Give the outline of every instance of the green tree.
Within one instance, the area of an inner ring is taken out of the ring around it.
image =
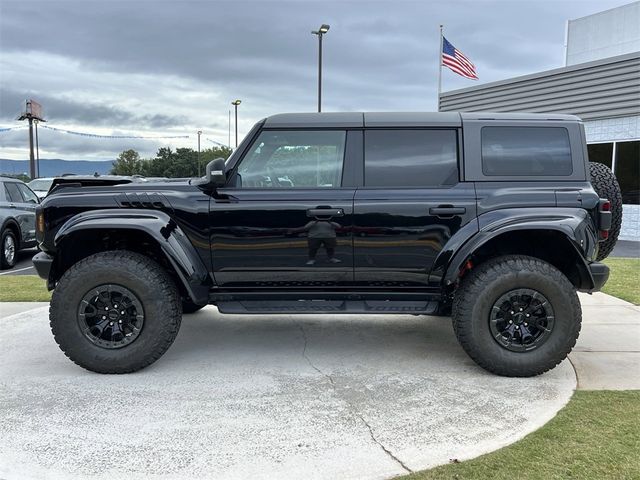
[[[31,179],[26,173],[17,174],[11,173],[4,173],[0,172],[0,176],[10,177],[11,178],[15,178],[22,181],[26,183],[27,183],[32,180]]]
[[[118,175],[132,175],[141,174],[142,170],[142,160],[141,160],[138,152],[132,149],[121,152],[117,159],[112,164],[111,174]]]
[[[134,150],[124,150],[113,164],[111,173],[118,175],[133,175],[137,174],[147,177],[165,177],[170,178],[193,177],[204,175],[207,163],[216,158],[228,158],[232,151],[226,147],[215,147],[202,150],[198,162],[198,152],[191,148],[179,148],[174,151],[168,147],[163,147],[158,150],[155,157],[150,159],[141,159],[138,153]]]

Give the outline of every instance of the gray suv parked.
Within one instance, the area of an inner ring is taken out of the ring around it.
[[[0,176],[0,269],[12,268],[15,264],[18,250],[36,246],[35,225],[35,210],[39,202],[37,195],[25,184],[19,180]]]

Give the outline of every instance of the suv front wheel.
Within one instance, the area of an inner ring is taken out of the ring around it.
[[[176,337],[181,323],[181,300],[175,285],[167,273],[154,261],[140,254],[123,250],[101,252],[81,260],[66,271],[55,288],[50,305],[50,325],[56,341],[64,353],[79,366],[98,373],[128,373],[142,369],[159,359],[171,345]]]
[[[489,260],[469,272],[456,292],[452,310],[454,331],[462,347],[475,362],[485,369],[496,374],[514,377],[526,377],[541,374],[551,369],[564,360],[575,344],[581,328],[581,307],[574,287],[558,269],[548,263],[536,258],[517,255],[508,255]]]

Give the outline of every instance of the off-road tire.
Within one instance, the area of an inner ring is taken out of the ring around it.
[[[599,251],[596,259],[599,261],[605,259],[613,250],[617,241],[620,231],[622,223],[622,196],[620,187],[614,173],[604,164],[593,162],[589,163],[591,182],[593,188],[600,197],[608,199],[611,205],[612,222],[607,239],[599,243]]]
[[[10,228],[6,228],[0,235],[0,269],[6,269],[13,268],[17,261],[18,246],[18,242],[16,237],[14,233]],[[14,249],[14,254],[12,260],[7,259],[4,253],[5,239],[9,237],[13,239]]]
[[[182,303],[182,311],[185,315],[186,314],[194,313],[200,310],[205,306],[207,305],[200,305],[196,304],[189,300],[183,300]]]
[[[66,271],[54,290],[50,306],[50,326],[56,342],[67,357],[83,368],[99,373],[120,374],[133,372],[144,368],[159,359],[172,344],[178,333],[181,321],[181,301],[175,285],[167,273],[157,263],[141,254],[123,250],[97,253],[81,260]],[[91,289],[105,284],[119,285],[134,293],[142,305],[144,312],[144,322],[137,338],[123,347],[112,349],[103,348],[91,342],[84,334],[79,326],[78,317],[81,300]]]
[[[519,255],[507,255],[488,260],[472,270],[464,277],[460,286],[455,293],[452,310],[453,327],[458,341],[467,354],[481,367],[495,374],[512,377],[527,377],[541,374],[551,369],[564,360],[575,344],[581,328],[581,307],[574,287],[564,275],[552,265],[537,258]],[[526,288],[535,289],[546,297],[554,310],[555,318],[554,326],[545,342],[533,350],[521,352],[510,351],[498,343],[492,336],[489,324],[490,312],[494,303],[504,294],[517,288]]]

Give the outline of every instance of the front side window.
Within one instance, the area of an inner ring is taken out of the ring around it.
[[[340,188],[344,157],[346,132],[336,130],[296,131],[267,131],[261,133],[239,165],[236,186],[244,188]]]
[[[372,187],[438,187],[457,183],[458,179],[457,158],[457,143],[455,130],[421,130],[369,130],[365,132],[365,186]]]
[[[481,131],[482,153],[482,170],[484,175],[489,176],[570,176],[573,171],[570,145],[567,129],[559,127],[483,127]]]

